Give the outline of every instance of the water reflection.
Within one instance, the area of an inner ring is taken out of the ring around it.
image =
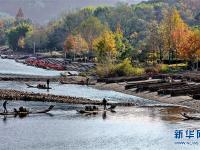
[[[196,112],[188,108],[181,107],[177,106],[178,107],[171,106],[173,107],[118,107],[114,110],[106,111],[98,111],[100,112],[94,114],[89,113],[89,115],[85,115],[91,117],[89,116],[97,117],[97,118],[101,115],[103,120],[107,119],[107,117],[114,119],[114,118],[119,120],[122,119],[123,121],[124,117],[126,119],[134,120],[139,118],[146,119],[144,118],[151,119],[151,121],[156,121],[160,120],[172,122],[178,122],[182,120],[183,119],[180,114],[181,113],[183,112],[196,113]],[[16,108],[20,106],[24,106],[25,108],[29,108],[29,110],[34,111],[42,110],[47,108],[50,105],[55,105],[55,108],[51,111],[47,113],[44,114],[51,117],[55,117],[59,114],[64,115],[66,115],[66,112],[71,112],[70,114],[73,118],[75,115],[79,117],[84,116],[78,113],[72,113],[77,111],[75,110],[80,110],[85,108],[85,106],[81,105],[72,105],[56,103],[52,103],[34,102],[14,101],[13,101],[9,103],[9,112],[13,110],[13,108]],[[42,116],[39,114],[21,114],[17,115],[13,115],[13,117],[17,117],[22,118],[29,116]],[[4,114],[3,120],[7,121],[7,116],[5,115]],[[103,110],[103,106],[98,109]],[[1,109],[0,107],[0,111],[4,111]]]
[[[148,150],[163,149],[163,144],[169,149],[168,145],[170,145],[170,149],[177,150],[181,148],[173,144],[174,142],[174,130],[179,129],[198,128],[200,124],[193,121],[187,122],[183,122],[181,118],[175,120],[172,116],[179,116],[179,114],[170,107],[166,108],[162,107],[151,108],[129,107],[116,107],[116,114],[109,111],[104,111],[100,112],[96,115],[85,116],[77,113],[76,110],[85,108],[81,105],[73,105],[37,102],[30,102],[14,101],[10,103],[9,108],[11,109],[18,106],[25,106],[30,108],[33,110],[43,109],[50,105],[55,105],[55,108],[49,113],[52,115],[44,114],[30,115],[22,119],[11,117],[7,118],[5,122],[0,124],[0,135],[0,147],[4,147],[6,149],[27,149],[31,150],[38,149],[49,149],[53,150],[62,149],[75,149],[79,150],[94,149],[103,149],[107,150],[114,149],[146,149],[148,146]],[[165,117],[171,116],[172,117],[169,119]],[[165,112],[171,112],[169,114]],[[2,121],[4,118],[2,115]]]
[[[7,121],[7,115],[4,115],[3,118],[3,122],[6,123]]]
[[[102,119],[105,120],[107,118],[106,111],[103,111],[102,115]]]

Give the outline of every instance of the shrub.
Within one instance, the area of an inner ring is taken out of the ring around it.
[[[164,64],[160,64],[155,66],[145,68],[145,73],[155,74],[158,73],[166,73],[170,72],[170,67],[168,65]]]
[[[108,77],[125,76],[138,75],[142,75],[144,73],[144,69],[142,68],[133,67],[130,60],[129,59],[125,59],[122,63],[116,64],[106,64],[102,65],[102,64],[97,66],[96,71],[97,74],[101,77]]]
[[[131,61],[129,59],[125,59],[123,62],[117,65],[116,64],[115,73],[119,76],[129,76],[134,74],[134,70],[132,64],[131,66]]]
[[[162,73],[166,73],[170,72],[170,68],[169,65],[164,64],[160,64],[162,65],[159,65],[159,72]]]
[[[115,71],[114,66],[113,64],[99,64],[98,66],[97,64],[96,70],[96,74],[100,77],[107,77],[114,76],[114,69]]]
[[[133,70],[133,75],[143,75],[145,72],[144,68],[138,68],[134,67]]]
[[[157,73],[159,73],[159,69],[156,65],[156,67],[149,67],[145,68],[145,73],[149,74],[150,72],[150,74],[154,73],[152,74]]]

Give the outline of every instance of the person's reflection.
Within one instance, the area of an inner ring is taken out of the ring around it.
[[[104,121],[107,117],[106,112],[107,111],[103,111],[102,117]]]
[[[4,115],[3,120],[4,123],[8,122],[7,121],[7,115]]]

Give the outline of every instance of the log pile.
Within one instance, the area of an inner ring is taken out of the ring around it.
[[[107,84],[112,83],[126,82],[131,81],[137,81],[146,80],[150,77],[148,75],[144,75],[142,76],[136,76],[124,77],[120,77],[106,78],[102,78],[97,80],[97,82],[106,82]]]
[[[200,94],[200,90],[198,89],[200,89],[200,85],[186,85],[184,86],[178,87],[176,88],[174,87],[170,89],[162,89],[158,91],[158,94],[161,95],[166,95],[170,94],[172,96],[180,96],[187,95]]]
[[[67,103],[76,104],[94,104],[99,103],[98,101],[94,101],[89,99],[75,97],[65,96],[54,95],[50,94],[46,94],[38,93],[28,92],[13,90],[5,90],[1,89],[0,92],[0,99],[5,100],[16,100],[33,101],[51,102]]]
[[[200,94],[194,94],[193,97],[193,99],[200,100]]]
[[[132,89],[136,88],[136,92],[148,91],[153,92],[158,92],[159,95],[163,95],[180,96],[188,95],[191,96],[196,99],[200,99],[200,84],[197,83],[200,82],[200,72],[184,72],[186,73],[168,74],[150,74],[141,76],[127,77],[122,77],[106,78],[98,79],[97,82],[104,82],[108,84],[110,83],[127,82],[125,86],[125,90]],[[192,81],[189,85],[187,81]],[[191,83],[194,82],[196,83]]]
[[[143,85],[149,85],[159,83],[166,83],[166,81],[164,80],[144,80],[146,81],[135,82],[131,82],[130,84],[130,82],[126,85],[125,86],[125,90],[136,88]]]
[[[32,101],[49,102],[67,103],[70,104],[80,104],[87,105],[85,104],[94,105],[102,105],[102,102],[100,101],[91,100],[86,98],[73,97],[69,96],[64,96],[49,94],[45,94],[29,92],[20,91],[14,90],[10,90],[0,89],[0,99],[3,100],[17,100]],[[136,105],[133,103],[126,102],[122,103],[108,103],[108,105],[114,104],[116,106],[132,106]]]
[[[169,88],[183,86],[187,84],[184,82],[173,82],[171,83],[156,83],[150,84],[140,85],[138,86],[136,91],[139,92],[145,91],[149,91],[153,92],[158,91],[161,89],[165,89]]]

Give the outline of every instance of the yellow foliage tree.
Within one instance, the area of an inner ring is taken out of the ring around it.
[[[114,36],[113,32],[106,30],[98,37],[98,38],[94,40],[94,48],[96,52],[97,56],[98,62],[103,63],[108,63],[108,62],[113,60],[116,57],[117,53],[115,40],[115,36]]]
[[[25,38],[24,37],[20,37],[18,41],[18,47],[23,48],[25,47]]]
[[[185,25],[181,17],[180,16],[179,12],[174,8],[171,10],[169,10],[165,15],[164,13],[164,18],[162,22],[161,23],[160,27],[161,35],[163,42],[163,49],[168,55],[169,61],[173,60],[176,56],[177,59],[177,53],[176,44],[173,39],[174,31],[180,26],[185,26]],[[178,42],[177,40],[176,42]]]

